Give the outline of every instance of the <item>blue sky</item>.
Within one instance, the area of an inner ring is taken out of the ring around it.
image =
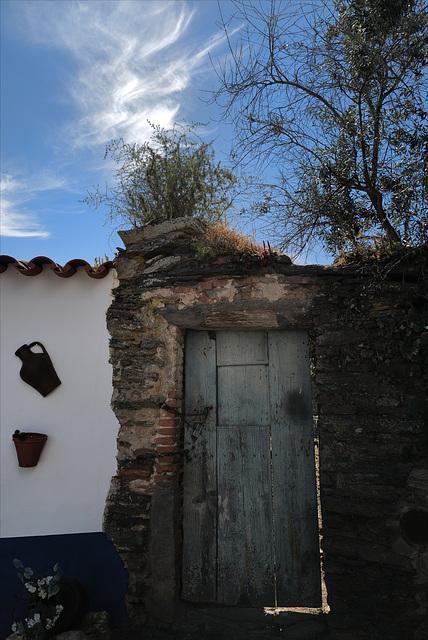
[[[128,142],[143,142],[149,135],[147,120],[167,128],[180,121],[211,122],[208,135],[214,139],[217,160],[226,160],[234,132],[221,118],[218,108],[206,103],[208,92],[217,82],[210,58],[222,59],[226,53],[226,42],[220,26],[217,0],[182,1],[173,0],[1,0],[1,175],[2,234],[0,252],[25,261],[42,254],[61,264],[78,257],[93,263],[94,257],[114,256],[116,246],[123,246],[118,236],[105,226],[103,210],[94,211],[80,201],[94,185],[111,181],[115,165],[103,159],[106,143],[121,137]],[[229,0],[221,0],[221,8],[226,18],[234,9]]]

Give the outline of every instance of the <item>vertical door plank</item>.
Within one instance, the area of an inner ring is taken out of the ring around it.
[[[218,603],[229,605],[274,606],[275,599],[274,586],[274,561],[273,550],[269,436],[269,427],[254,427],[219,428],[218,433],[219,520],[218,525]]]
[[[271,472],[270,454],[267,349],[267,332],[221,332],[221,338],[217,344],[218,382],[218,437],[217,444],[219,509],[218,532],[218,602],[230,605],[240,603],[255,606],[274,606],[274,569],[272,521]]]
[[[216,363],[215,340],[211,340],[207,331],[188,331],[186,337],[185,376],[185,406],[186,410],[185,447],[187,454],[184,468],[183,511],[183,599],[195,602],[216,602],[217,506],[217,489],[215,456],[216,446]],[[202,427],[201,434],[195,442],[192,436],[192,425],[196,426],[201,423],[200,415],[207,406],[212,406]]]
[[[243,551],[245,544],[245,535],[243,529],[243,496],[242,471],[239,429],[223,428],[219,425],[217,445],[218,499],[218,563],[217,602],[222,604],[233,605],[237,604],[244,590],[245,568],[245,557]]]
[[[278,606],[320,606],[321,602],[315,467],[311,388],[307,331],[270,331],[269,336],[272,450],[275,542],[277,577],[277,590]]]

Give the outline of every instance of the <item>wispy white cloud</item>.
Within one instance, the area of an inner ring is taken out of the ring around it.
[[[3,173],[0,178],[0,235],[4,237],[36,237],[45,238],[51,235],[39,222],[36,214],[26,209],[25,203],[29,202],[40,192],[64,188],[66,184],[65,180],[41,173],[26,179],[18,179],[9,174]]]
[[[207,40],[189,30],[195,13],[186,2],[155,0],[94,0],[58,2],[49,2],[29,2],[19,3],[24,16],[23,26],[27,37],[35,43],[53,47],[69,53],[74,60],[73,71],[68,72],[66,83],[72,102],[77,108],[77,115],[64,132],[64,137],[74,148],[84,148],[105,143],[114,138],[122,137],[130,141],[140,142],[148,138],[150,130],[147,119],[168,129],[182,110],[186,90],[190,88],[196,74],[209,65],[208,53],[221,42],[221,37],[213,25],[213,36]]]
[[[30,214],[15,211],[12,203],[7,201],[2,203],[0,225],[0,235],[4,237],[18,237],[22,238],[27,237],[34,237],[45,238],[51,236],[48,231],[41,230],[40,226],[33,218]]]

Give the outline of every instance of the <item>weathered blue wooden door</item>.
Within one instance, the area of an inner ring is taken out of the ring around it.
[[[186,412],[183,523],[183,598],[191,601],[260,606],[319,606],[321,597],[312,411],[307,332],[303,331],[188,331],[186,340],[185,397]]]

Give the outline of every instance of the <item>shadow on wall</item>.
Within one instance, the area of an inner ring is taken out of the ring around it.
[[[57,562],[64,576],[70,576],[80,580],[89,595],[89,611],[109,611],[111,627],[121,626],[128,618],[125,602],[125,597],[128,586],[128,574],[119,555],[110,539],[104,533],[85,533],[78,534],[12,538],[0,538],[0,640],[4,640],[10,635],[14,609],[21,598],[22,586],[18,578],[16,569],[13,564],[13,559],[18,558],[24,566],[32,568],[37,575],[49,574]]]

